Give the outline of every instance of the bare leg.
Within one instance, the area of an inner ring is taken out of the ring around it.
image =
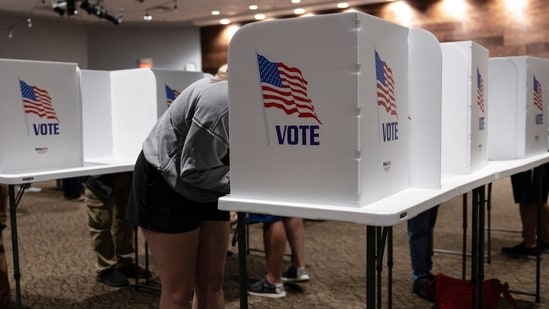
[[[522,235],[526,246],[531,248],[536,246],[536,240],[537,212],[536,205],[530,204],[520,204],[519,206],[521,222],[522,222]]]
[[[303,219],[301,218],[289,217],[291,218],[285,218],[284,225],[289,244],[291,249],[292,257],[292,265],[297,268],[301,267],[305,267],[304,246],[304,228]]]
[[[198,249],[200,229],[196,229],[189,232],[173,234],[169,234],[159,233],[142,229],[142,231],[151,251],[151,257],[155,265],[161,281],[161,292],[159,309],[190,309],[191,305],[192,291],[194,284],[196,260]]]
[[[263,224],[263,235],[267,266],[267,273],[266,277],[269,282],[274,285],[283,282],[281,277],[282,271],[283,257],[286,245],[286,235],[283,222],[281,220],[276,222]]]
[[[229,225],[229,221],[204,221],[201,223],[197,262],[197,271],[195,275],[195,296],[193,300],[193,309],[206,308],[224,308],[224,302],[223,285],[226,254],[228,247]]]

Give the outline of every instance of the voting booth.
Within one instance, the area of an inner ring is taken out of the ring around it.
[[[83,162],[82,143],[82,123],[78,69],[77,64],[70,63],[0,59],[0,173],[14,173],[74,167],[81,166]]]
[[[441,56],[440,45],[433,35],[424,30],[402,27],[363,13],[353,12],[248,24],[240,29],[233,37],[229,49],[229,64],[231,194],[221,199],[220,203],[261,201],[273,206],[291,203],[300,203],[349,207],[360,207],[410,187],[438,188],[440,184]]]
[[[489,96],[490,100],[488,116],[488,130],[489,160],[504,160],[525,158],[536,154],[540,154],[548,151],[547,124],[547,105],[549,98],[549,60],[545,59],[527,56],[518,56],[514,57],[495,57],[489,59]]]
[[[142,144],[147,135],[160,116],[183,89],[204,75],[200,72],[195,72],[149,69],[130,69],[126,70],[106,71],[80,70],[82,90],[84,150],[86,161],[100,161],[104,158],[129,158],[136,159],[141,150]]]
[[[455,174],[467,174],[479,170],[488,164],[487,130],[488,94],[488,67],[489,51],[481,45],[472,41],[441,43],[442,59],[442,173]]]

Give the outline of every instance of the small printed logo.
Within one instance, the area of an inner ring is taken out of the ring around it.
[[[177,90],[170,87],[166,84],[165,86],[166,94],[167,106],[169,107],[178,96],[179,96],[180,92],[180,91]]]
[[[46,146],[43,146],[39,147],[35,147],[35,151],[39,154],[44,154],[48,152],[48,147]]]
[[[385,172],[386,170],[386,172],[390,170],[391,168],[392,161],[388,160],[389,161],[383,161],[383,168]]]

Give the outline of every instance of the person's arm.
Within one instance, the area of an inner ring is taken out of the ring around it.
[[[219,193],[221,195],[229,193],[229,174],[228,157],[229,153],[228,134],[228,119],[226,110],[217,120],[212,127],[208,127],[194,119],[188,134],[187,139],[183,148],[181,160],[181,171],[180,178],[186,183],[194,187]]]

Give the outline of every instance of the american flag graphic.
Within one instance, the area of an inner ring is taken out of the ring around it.
[[[21,80],[19,80],[24,108],[25,113],[29,114],[29,113],[38,115],[40,118],[53,119],[59,122],[59,120],[51,103],[52,103],[51,98],[46,90],[35,86],[31,86]]]
[[[377,51],[375,51],[376,78],[377,89],[378,105],[384,107],[387,113],[394,116],[398,119],[397,111],[394,93],[394,81],[393,77],[392,70],[387,64],[387,63],[382,60]]]
[[[483,112],[484,114],[485,109],[484,90],[484,82],[481,74],[480,73],[479,69],[477,67],[477,103],[482,113]]]
[[[168,108],[179,95],[180,93],[180,91],[171,88],[167,85],[165,85],[167,104]]]
[[[537,80],[535,76],[533,78],[533,100],[534,106],[538,108],[541,112],[543,109],[542,88],[541,83]]]
[[[320,124],[322,124],[317,115],[311,100],[307,94],[307,86],[308,82],[304,79],[299,68],[290,67],[281,62],[277,63],[272,62],[263,56],[258,54],[257,57],[258,61],[263,101],[265,108],[273,107],[283,110],[287,115],[296,114],[301,118],[313,118]]]

